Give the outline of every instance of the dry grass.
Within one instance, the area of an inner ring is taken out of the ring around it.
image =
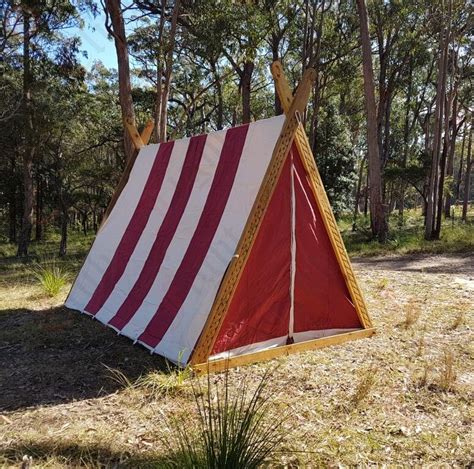
[[[229,371],[229,384],[236,393],[244,380],[255,387],[266,371],[280,364],[269,385],[281,390],[273,405],[277,414],[291,408],[291,418],[283,426],[294,430],[282,453],[268,463],[272,467],[304,467],[397,465],[408,466],[435,464],[462,468],[472,462],[472,408],[474,383],[472,337],[473,259],[465,256],[438,261],[430,259],[430,267],[421,272],[422,262],[403,258],[395,263],[360,263],[356,269],[378,332],[375,337]],[[35,283],[19,271],[3,270],[0,288],[0,412],[6,419],[0,418],[0,467],[20,467],[24,454],[33,457],[33,468],[80,467],[160,467],[169,452],[163,442],[171,430],[162,423],[170,419],[188,419],[190,431],[195,431],[196,412],[190,388],[194,378],[187,377],[167,392],[160,384],[135,384],[145,379],[158,383],[172,375],[163,361],[87,317],[60,307],[64,292],[54,299],[46,297]],[[400,326],[400,311],[412,310],[415,304],[423,314],[408,330]],[[113,380],[104,365],[121,372],[126,379],[122,385]],[[213,375],[213,383],[222,380],[222,375]]]
[[[456,379],[455,362],[455,357],[454,353],[450,350],[445,350],[443,356],[442,365],[439,373],[438,384],[439,388],[444,391],[450,391],[454,390],[455,383]]]
[[[414,303],[415,302],[410,302],[407,306],[404,320],[399,324],[403,329],[407,330],[413,327],[417,323],[420,318],[421,314],[421,309],[418,304]]]
[[[464,325],[466,321],[465,318],[465,312],[464,310],[460,310],[456,315],[454,320],[450,327],[451,330],[455,330],[459,328]]]

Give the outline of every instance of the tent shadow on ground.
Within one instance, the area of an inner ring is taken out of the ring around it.
[[[82,444],[59,439],[52,441],[37,443],[28,442],[9,445],[8,448],[0,451],[0,460],[5,459],[19,468],[24,454],[33,458],[33,468],[41,461],[53,458],[57,458],[58,461],[70,467],[127,467],[153,468],[162,467],[165,461],[164,457],[157,454],[130,454],[126,452],[116,452],[110,449],[110,447],[97,444]],[[169,463],[169,456],[165,459]]]
[[[112,379],[108,367],[121,371],[132,381],[142,374],[154,370],[168,370],[166,362],[159,356],[150,354],[147,350],[137,345],[133,346],[130,340],[124,337],[118,337],[115,332],[89,317],[70,310],[64,307],[36,311],[21,309],[0,311],[0,410],[15,410],[31,406],[58,404],[80,399],[92,398],[117,391],[122,386]]]

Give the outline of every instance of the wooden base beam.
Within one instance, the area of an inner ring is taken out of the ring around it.
[[[371,328],[330,336],[292,344],[233,357],[225,359],[211,360],[206,363],[192,365],[192,369],[197,373],[204,373],[219,372],[231,368],[268,360],[283,356],[287,356],[294,353],[312,350],[338,344],[340,344],[357,339],[366,338],[375,334],[375,329]]]

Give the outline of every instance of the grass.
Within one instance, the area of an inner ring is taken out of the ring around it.
[[[68,273],[54,263],[48,265],[39,265],[32,269],[32,274],[41,285],[43,290],[49,297],[56,297],[66,284],[68,279]]]
[[[348,410],[353,410],[359,407],[363,401],[367,399],[371,391],[376,383],[377,377],[377,368],[374,366],[372,366],[362,371],[360,376],[355,390],[349,400],[347,407]]]
[[[421,309],[419,305],[415,302],[407,305],[406,307],[406,311],[404,320],[399,324],[403,329],[407,330],[413,327],[418,321],[421,315]]]
[[[284,432],[283,425],[286,416],[280,412],[278,416],[272,410],[274,394],[268,392],[272,376],[271,370],[267,370],[255,387],[253,381],[244,380],[236,390],[229,380],[229,372],[225,373],[222,381],[213,382],[213,378],[208,375],[205,388],[199,381],[193,388],[193,395],[198,417],[196,430],[190,430],[189,417],[173,420],[170,426],[170,438],[165,440],[170,456],[167,467],[186,469],[231,469],[238,468],[255,469],[262,466],[281,445],[288,432]]]
[[[33,246],[33,260],[23,262],[13,257],[15,249],[1,245],[7,256],[0,260],[0,416],[0,458],[0,467],[20,467],[24,456],[32,456],[34,468],[67,467],[162,467],[181,461],[183,449],[173,438],[181,432],[169,422],[181,422],[188,427],[186,438],[202,457],[204,445],[196,442],[203,433],[195,391],[201,387],[204,412],[217,406],[216,387],[221,395],[228,379],[229,407],[244,385],[248,387],[247,404],[264,376],[271,371],[265,390],[273,415],[282,416],[281,430],[286,437],[265,463],[271,467],[305,467],[397,465],[406,466],[442,465],[462,468],[472,461],[472,408],[474,383],[472,339],[473,321],[472,310],[473,282],[472,253],[428,257],[403,255],[411,244],[377,252],[401,254],[397,257],[359,259],[354,266],[377,331],[375,337],[240,368],[210,378],[210,401],[206,382],[168,366],[164,361],[88,317],[66,309],[62,305],[71,282],[84,257],[91,239],[72,233],[70,254],[54,261],[63,270],[72,274],[56,297],[49,297],[30,272],[36,262],[46,266],[57,248],[56,239]],[[351,253],[375,253],[375,248],[365,249],[354,243]],[[421,311],[415,322],[408,316],[412,310]],[[107,367],[122,377],[113,381]],[[460,249],[467,247],[467,232],[461,236],[465,240]],[[411,324],[408,328],[400,327],[401,320]],[[447,251],[459,249],[452,243]],[[407,231],[412,226],[407,218]]]
[[[462,223],[460,219],[460,210],[458,206],[453,220],[446,219],[442,226],[440,240],[428,241],[424,239],[423,219],[420,210],[407,210],[404,226],[398,226],[398,216],[394,213],[390,218],[390,230],[388,242],[382,245],[375,241],[370,239],[370,221],[368,217],[360,216],[357,223],[357,231],[352,231],[352,217],[348,216],[340,218],[339,224],[347,250],[351,256],[373,256],[389,254],[403,254],[426,253],[435,254],[451,252],[471,252],[474,248],[474,211],[472,207],[468,213],[468,223]]]
[[[155,399],[164,395],[176,395],[185,391],[188,384],[192,376],[192,372],[190,367],[183,368],[172,366],[167,362],[166,367],[166,371],[151,371],[141,375],[133,381],[124,373],[120,370],[105,366],[112,380],[119,384],[123,389],[134,390],[146,395],[150,399]]]

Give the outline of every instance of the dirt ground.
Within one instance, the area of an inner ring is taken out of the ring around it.
[[[385,257],[355,259],[354,264],[377,330],[375,337],[237,369],[230,371],[230,383],[237,390],[243,380],[256,383],[266,370],[271,369],[274,409],[290,409],[291,417],[286,424],[287,436],[284,448],[268,464],[277,467],[347,466],[359,464],[445,464],[455,467],[465,467],[474,461],[473,431],[474,363],[473,337],[474,319],[474,254],[457,255]],[[178,415],[189,415],[191,428],[195,409],[188,381],[172,393],[151,395],[141,390],[123,386],[112,379],[107,367],[121,371],[131,382],[141,375],[165,368],[163,361],[93,320],[61,306],[68,289],[54,300],[45,298],[35,284],[13,274],[0,280],[0,467],[18,467],[24,454],[31,456],[35,467],[159,467],[168,420]]]

